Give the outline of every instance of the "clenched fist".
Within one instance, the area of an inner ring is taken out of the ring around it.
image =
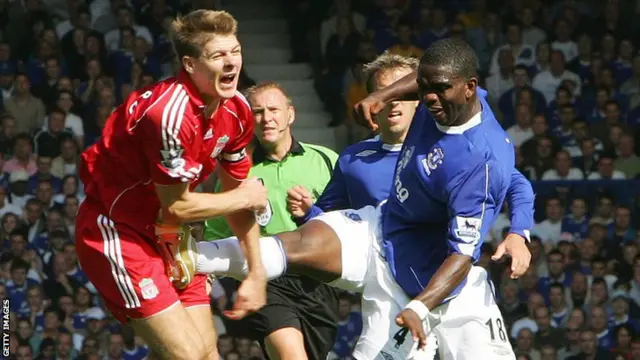
[[[247,210],[260,211],[264,210],[267,206],[268,202],[268,196],[267,189],[259,179],[255,178],[251,178],[245,180],[240,184],[236,190],[236,195],[243,199],[246,199],[247,203]]]
[[[309,211],[313,205],[313,198],[311,193],[307,189],[300,185],[296,185],[290,189],[287,193],[287,208],[291,215],[297,218],[304,217]]]

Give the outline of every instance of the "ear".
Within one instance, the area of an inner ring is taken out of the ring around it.
[[[289,113],[288,121],[289,127],[295,120],[295,107],[291,105],[290,107],[289,105],[289,109],[288,113]]]
[[[466,99],[471,99],[476,93],[477,88],[478,84],[478,81],[476,77],[472,77],[466,82],[465,87],[466,87],[465,91],[465,95]]]
[[[181,60],[183,68],[190,74],[194,74],[195,72],[195,59],[191,57],[187,56],[183,56]]]

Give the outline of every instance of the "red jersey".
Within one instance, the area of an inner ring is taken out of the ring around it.
[[[182,72],[178,77],[159,82],[131,94],[111,115],[105,123],[101,139],[83,153],[79,172],[88,199],[103,204],[104,215],[116,222],[130,224],[143,231],[139,226],[147,226],[155,223],[161,205],[156,194],[154,184],[167,185],[190,183],[191,190],[208,177],[215,168],[217,161],[232,176],[238,179],[245,179],[251,167],[250,160],[244,150],[253,137],[254,121],[250,106],[244,97],[238,92],[232,99],[223,100],[215,113],[208,119],[205,114],[205,105],[187,74]]]

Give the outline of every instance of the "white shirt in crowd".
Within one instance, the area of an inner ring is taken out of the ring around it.
[[[570,71],[566,70],[559,77],[555,77],[549,70],[540,73],[534,77],[532,84],[533,88],[541,92],[544,96],[548,104],[554,100],[556,91],[557,89],[564,80],[569,80],[575,83],[574,96],[579,96],[581,91],[581,81],[578,75]]]
[[[522,39],[523,43],[536,47],[540,43],[544,41],[547,37],[545,31],[535,26],[531,26],[530,28],[522,30]]]
[[[533,130],[530,127],[525,129],[525,128],[520,127],[517,123],[508,129],[507,132],[510,137],[512,141],[514,146],[519,147],[525,142],[530,139],[534,136]]]
[[[570,168],[566,176],[561,176],[556,169],[549,169],[543,173],[542,180],[552,181],[565,180],[584,180],[584,175],[580,169],[576,168]]]
[[[70,129],[72,133],[76,136],[84,136],[84,132],[83,121],[79,116],[72,113],[68,113],[65,119],[65,128]],[[44,120],[44,124],[42,128],[44,131],[48,130],[48,122],[49,118],[47,115]]]
[[[576,43],[572,41],[562,42],[557,41],[553,41],[550,47],[554,50],[560,51],[564,54],[565,63],[569,63],[579,56],[578,52],[578,48]]]
[[[514,86],[513,80],[512,76],[507,77],[503,77],[499,72],[486,78],[485,83],[485,87],[488,93],[488,97],[490,102],[498,102],[500,98],[503,94]]]
[[[562,221],[553,222],[548,219],[536,224],[531,231],[531,235],[538,236],[545,245],[549,243],[553,245],[557,244],[561,238],[561,229]]]
[[[622,180],[626,179],[626,178],[625,174],[621,171],[617,170],[613,170],[612,178],[610,179],[615,180]],[[602,177],[599,172],[593,172],[588,176],[587,180],[602,180]]]

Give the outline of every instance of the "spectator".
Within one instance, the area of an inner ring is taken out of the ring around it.
[[[331,125],[338,125],[342,123],[345,115],[345,106],[341,97],[343,80],[346,70],[350,68],[355,62],[356,56],[357,45],[361,38],[360,34],[356,32],[350,18],[342,17],[337,20],[337,32],[329,40],[325,52],[325,66],[322,72],[322,76],[316,82],[316,90],[327,107],[332,110],[332,120]]]
[[[437,7],[431,8],[431,24],[429,28],[419,34],[418,41],[421,47],[424,49],[428,48],[435,41],[449,37],[449,29],[447,25],[447,17],[445,12],[443,8]]]
[[[551,53],[550,58],[549,69],[541,72],[536,75],[533,80],[533,87],[544,95],[548,104],[552,101],[555,95],[556,90],[565,79],[575,83],[575,88],[574,95],[578,96],[580,95],[581,83],[580,78],[576,74],[565,69],[565,60],[562,52],[556,50]]]
[[[493,54],[489,70],[489,74],[493,75],[500,72],[499,61],[501,51],[505,49],[510,49],[514,57],[516,65],[521,65],[530,66],[534,65],[536,60],[534,47],[523,43],[522,38],[522,29],[518,23],[510,23],[507,27],[507,44],[503,45],[497,49]]]
[[[59,179],[69,175],[76,175],[79,158],[78,144],[72,139],[67,137],[61,140],[60,151],[60,155],[51,161],[51,174]]]
[[[614,349],[612,349],[612,353],[617,354],[622,354],[624,357],[626,359],[630,357],[632,351],[632,347],[631,342],[637,332],[631,326],[627,325],[621,325],[614,328],[615,343],[616,345]]]
[[[545,136],[541,136],[536,139],[536,147],[534,156],[532,158],[528,159],[525,158],[526,166],[532,168],[532,171],[535,176],[534,180],[535,179],[541,179],[544,173],[549,169],[553,168],[553,143],[551,138]],[[526,143],[522,146],[526,145]]]
[[[37,169],[36,173],[29,178],[27,186],[27,193],[35,195],[36,189],[40,183],[40,182],[45,180],[50,182],[53,188],[53,191],[58,192],[61,190],[62,183],[60,178],[56,177],[51,173],[52,167],[52,158],[44,156],[39,156],[37,160]]]
[[[555,138],[549,138],[549,128],[548,123],[544,116],[540,114],[536,114],[533,118],[531,127],[534,136],[530,139],[524,142],[521,147],[523,156],[526,162],[532,163],[536,155],[539,140],[544,139],[549,139],[551,142],[551,152],[557,151],[560,147]]]
[[[513,68],[513,86],[501,95],[498,104],[500,110],[507,125],[510,125],[507,120],[513,118],[514,110],[516,106],[516,102],[521,99],[521,95],[525,89],[532,93],[532,101],[530,105],[535,111],[535,113],[543,113],[546,106],[546,100],[542,94],[531,87],[531,82],[527,67],[523,65],[518,65]]]
[[[623,172],[626,178],[631,179],[635,178],[640,172],[640,158],[635,153],[635,144],[634,137],[629,134],[624,134],[620,137],[617,149],[618,158],[614,162],[614,169]]]
[[[540,360],[541,356],[539,351],[533,347],[533,341],[534,335],[532,331],[528,328],[522,328],[518,333],[515,344],[514,351],[518,354],[526,354],[530,360]]]
[[[599,144],[602,150],[602,143],[598,141],[594,138],[584,138],[580,143],[580,151],[581,155],[574,159],[574,166],[579,169],[584,173],[587,178],[593,173],[597,171],[597,167],[599,155],[596,151]]]
[[[598,344],[598,340],[594,331],[590,330],[583,330],[580,334],[580,352],[576,355],[567,358],[567,360],[594,359],[592,360],[605,360],[609,359],[609,354],[606,350],[599,347]]]
[[[488,100],[493,103],[497,103],[502,95],[507,91],[514,86],[513,74],[514,64],[514,54],[510,48],[502,48],[498,54],[498,71],[485,79],[485,86],[488,92]]]
[[[4,104],[5,110],[16,119],[17,132],[31,133],[42,127],[43,119],[45,115],[45,107],[42,101],[31,94],[30,89],[32,84],[26,74],[18,74],[15,79],[15,83],[11,98],[7,99]]]
[[[613,165],[614,161],[614,156],[607,154],[602,154],[598,161],[598,171],[590,174],[587,178],[589,180],[625,180],[625,174],[619,170],[615,170]]]
[[[589,230],[588,228],[589,220],[587,216],[587,204],[584,198],[574,197],[572,200],[570,208],[570,213],[565,216],[562,222],[561,232],[571,234],[572,238],[579,241],[587,237]]]
[[[532,129],[532,120],[533,118],[531,110],[528,105],[521,104],[516,107],[516,124],[508,128],[507,132],[513,142],[514,146],[519,147],[528,140],[534,137],[534,133]]]
[[[624,95],[629,98],[629,106],[632,110],[640,105],[640,55],[636,54],[633,58],[631,68],[632,66],[632,75],[628,79],[621,83],[620,92]]]
[[[555,157],[554,168],[548,170],[544,172],[542,176],[542,180],[584,180],[584,174],[577,168],[571,167],[571,163],[572,163],[570,154],[565,150],[561,150],[556,153]]]
[[[610,350],[613,346],[614,342],[613,335],[608,327],[608,320],[607,315],[605,309],[601,306],[597,305],[591,307],[589,319],[590,328],[596,335],[597,342],[598,348],[606,350]],[[584,347],[582,352],[585,352]]]
[[[515,322],[511,328],[510,336],[517,339],[523,329],[528,329],[532,334],[538,331],[537,325],[535,321],[535,312],[537,308],[544,306],[544,300],[542,296],[538,293],[532,292],[534,293],[529,294],[527,302],[527,317],[520,318]],[[530,274],[535,274],[535,272],[531,271]],[[533,334],[530,340],[533,341]]]
[[[492,55],[496,49],[504,43],[505,37],[501,30],[501,21],[499,15],[495,12],[488,12],[482,20],[480,25],[467,29],[466,34],[467,40],[476,52],[479,62],[479,68],[484,72],[488,71],[490,64]],[[424,47],[425,43],[421,43]]]
[[[105,35],[105,43],[108,50],[113,51],[118,50],[121,38],[120,29],[127,28],[133,28],[135,32],[135,36],[144,38],[149,44],[153,44],[153,37],[148,28],[134,24],[134,14],[132,13],[132,9],[126,6],[121,6],[117,8],[116,12],[118,28],[110,31]]]
[[[578,57],[578,48],[576,43],[571,40],[571,29],[569,23],[564,19],[561,18],[556,21],[555,26],[555,40],[551,44],[551,49],[562,52],[564,59],[566,63],[570,63]]]
[[[502,285],[502,293],[500,305],[500,309],[507,328],[511,328],[515,321],[523,317],[527,316],[527,307],[523,304],[522,304],[518,298],[518,292],[519,288],[517,282],[513,281],[509,281]]]
[[[72,133],[65,128],[66,113],[62,109],[54,108],[49,113],[48,126],[48,130],[41,130],[34,136],[35,152],[38,156],[43,156],[51,158],[55,158],[60,154],[61,144],[63,139],[73,137]]]
[[[561,240],[561,231],[562,221],[564,214],[564,210],[560,199],[556,197],[547,198],[545,207],[546,211],[546,219],[540,223],[535,225],[531,233],[541,238],[545,248],[553,247],[555,245]]]
[[[530,7],[526,7],[522,9],[521,16],[520,20],[522,24],[522,35],[523,43],[531,46],[535,48],[538,44],[546,40],[547,36],[544,30],[535,25],[536,24],[535,11]]]
[[[74,96],[72,92],[68,90],[57,90],[57,98],[55,104],[58,108],[64,111],[66,115],[65,118],[64,128],[71,132],[78,145],[81,146],[84,144],[84,126],[82,118],[73,112],[76,106]],[[44,130],[48,129],[49,124],[48,122],[48,118],[46,118],[43,128]]]
[[[551,317],[552,321],[557,324],[563,326],[567,322],[570,311],[570,309],[567,303],[567,295],[565,292],[565,287],[561,282],[552,283],[549,289],[549,301],[550,305]]]
[[[33,147],[31,138],[26,134],[19,134],[14,138],[13,153],[13,157],[4,162],[2,172],[13,174],[15,172],[24,171],[29,176],[33,175],[37,170],[36,162],[33,153]]]
[[[580,337],[581,333],[580,329],[580,325],[575,321],[569,321],[566,326],[566,335],[567,335],[565,344],[559,349],[558,354],[558,359],[566,359],[579,354],[581,350],[581,342]]]
[[[414,41],[412,37],[412,32],[411,25],[407,23],[401,22],[397,26],[396,30],[397,36],[397,44],[390,47],[388,51],[391,53],[407,57],[421,58],[423,53],[422,49],[414,45]]]
[[[0,207],[0,218],[3,218],[7,214],[13,214],[17,216],[21,216],[23,211],[21,207],[10,202],[8,196],[7,191],[4,187],[0,187],[0,204],[2,204],[2,207]]]
[[[636,237],[636,230],[632,227],[631,218],[631,211],[628,207],[624,206],[618,206],[615,210],[614,225],[611,233],[608,238],[612,240],[616,244],[621,244],[629,242],[634,241]]]
[[[334,0],[334,14],[322,23],[320,35],[320,43],[321,47],[324,51],[330,38],[336,33],[337,25],[337,19],[341,17],[350,17],[355,28],[359,33],[364,34],[366,29],[366,18],[361,14],[352,10],[352,4],[351,0]]]
[[[538,349],[546,345],[550,345],[554,348],[559,348],[564,341],[565,335],[563,330],[555,328],[551,326],[551,319],[549,309],[544,306],[538,307],[535,312],[535,319],[538,329],[534,336],[533,343],[534,347]]]
[[[609,322],[610,327],[617,328],[622,326],[627,327],[627,331],[628,335],[636,335],[640,329],[640,322],[629,317],[629,296],[624,290],[615,290],[611,297],[612,301],[612,313]],[[616,341],[618,347],[620,342]],[[618,335],[616,334],[615,338],[618,339]]]

